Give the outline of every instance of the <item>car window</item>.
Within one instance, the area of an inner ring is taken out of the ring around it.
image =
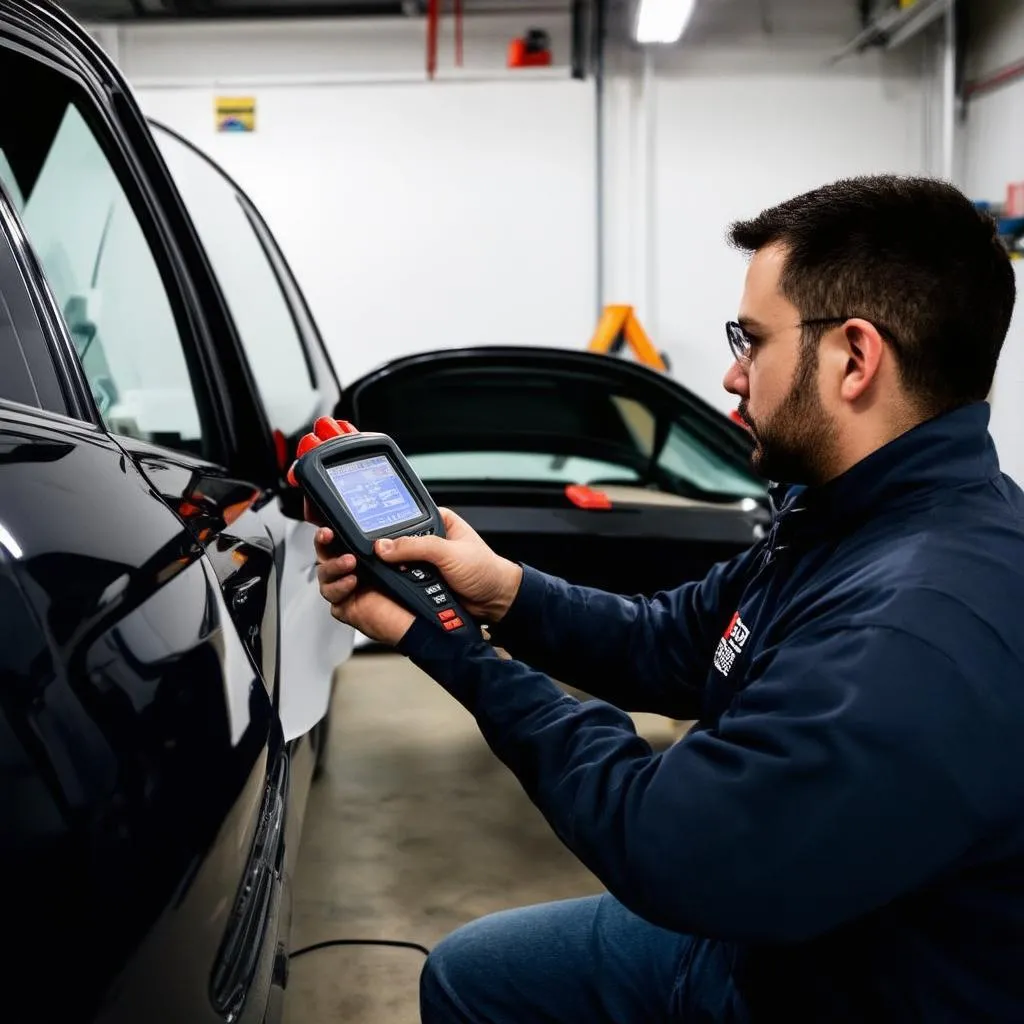
[[[29,367],[29,359],[25,344],[10,315],[6,291],[6,280],[0,287],[0,399],[39,409],[43,405]]]
[[[157,125],[153,132],[212,264],[244,348],[272,427],[290,436],[311,423],[318,405],[318,396],[294,318],[277,277],[241,199],[232,184],[208,161]]]
[[[0,176],[13,199],[69,329],[103,420],[111,431],[196,454],[203,452],[203,438],[194,387],[176,321],[156,260],[119,179],[77,104],[69,83],[55,71],[5,51],[5,81],[17,80],[32,104],[12,104],[0,123]]]
[[[23,228],[18,224],[8,196],[0,185],[0,399],[64,415],[72,414],[69,398],[71,389],[56,361],[50,327],[42,322],[29,284],[32,280],[38,287],[38,271],[30,259],[24,259],[25,241]],[[74,413],[80,416],[82,412],[76,401]]]
[[[639,474],[631,468],[592,458],[568,457],[539,452],[471,451],[467,452],[423,453],[408,456],[410,463],[420,477],[431,482],[470,481],[493,481],[591,484],[595,482],[633,483],[639,481]]]
[[[355,395],[355,414],[363,429],[386,431],[399,442],[424,482],[464,481],[606,484],[632,484],[689,497],[723,501],[764,495],[765,485],[748,466],[740,448],[722,436],[733,429],[723,420],[719,430],[710,418],[687,408],[685,400],[637,386],[636,392],[610,374],[548,366],[502,365],[499,356],[494,365],[421,365],[405,374],[387,374]]]
[[[670,427],[665,443],[656,463],[677,477],[691,481],[700,489],[740,497],[756,496],[763,492],[764,485],[747,472],[731,464],[675,422]]]

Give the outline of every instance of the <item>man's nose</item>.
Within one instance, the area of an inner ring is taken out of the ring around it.
[[[747,399],[749,395],[749,381],[747,373],[736,359],[728,369],[723,379],[723,385],[726,391],[737,396],[742,399]]]

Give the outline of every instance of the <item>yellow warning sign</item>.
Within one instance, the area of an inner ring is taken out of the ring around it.
[[[254,97],[216,97],[215,102],[215,115],[216,131],[221,132],[255,132],[256,118],[256,102]]]
[[[595,333],[588,347],[590,351],[608,354],[617,353],[627,343],[640,363],[664,372],[668,369],[662,356],[655,347],[636,316],[633,307],[628,305],[609,305],[604,308],[602,316]]]

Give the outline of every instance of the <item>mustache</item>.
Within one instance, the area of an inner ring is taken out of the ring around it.
[[[747,408],[747,403],[745,400],[740,402],[737,408],[737,413],[746,426],[751,432],[756,434],[756,428],[754,423],[750,417]]]

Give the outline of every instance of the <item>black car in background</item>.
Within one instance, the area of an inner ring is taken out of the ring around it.
[[[669,376],[621,359],[588,353],[525,346],[463,349],[421,353],[393,361],[345,387],[340,413],[363,428],[393,435],[437,502],[457,510],[500,553],[571,581],[624,594],[652,594],[704,576],[715,563],[741,552],[761,535],[769,519],[766,484],[750,470],[751,435]]]

